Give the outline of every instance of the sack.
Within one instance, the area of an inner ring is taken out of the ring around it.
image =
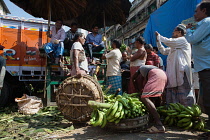
[[[40,108],[43,108],[43,104],[41,99],[35,96],[29,96],[25,94],[20,98],[15,98],[15,101],[18,102],[18,110],[20,113],[27,114],[34,114],[38,112]]]
[[[85,55],[84,50],[81,50],[78,55],[78,61],[81,62],[85,60]]]

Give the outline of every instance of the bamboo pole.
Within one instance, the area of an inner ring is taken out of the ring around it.
[[[50,28],[51,16],[51,0],[48,0],[47,4],[48,10],[48,32],[50,32]],[[47,55],[45,60],[46,60],[45,62],[46,66],[45,71],[45,75],[44,90],[44,98],[46,98],[47,86],[46,88],[47,84],[47,77],[48,71],[47,66]],[[47,37],[47,42],[49,42],[49,37]],[[48,100],[47,101],[48,103]]]
[[[103,12],[103,16],[104,28],[104,35],[106,39],[105,42],[106,50],[108,50],[107,42],[106,33],[106,24],[105,15],[105,11]]]
[[[50,27],[51,17],[51,0],[48,0],[48,31],[50,31]],[[49,42],[49,36],[47,39],[47,42]]]

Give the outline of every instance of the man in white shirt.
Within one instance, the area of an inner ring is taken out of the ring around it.
[[[112,42],[112,46],[113,50],[112,50],[108,53],[102,56],[102,59],[107,59],[108,63],[107,66],[107,70],[106,74],[107,78],[106,84],[107,86],[112,85],[112,86],[109,91],[109,93],[113,93],[112,94],[116,93],[117,90],[120,89],[120,92],[117,94],[121,95],[122,93],[122,87],[121,80],[122,82],[121,76],[121,72],[120,63],[122,56],[122,54],[120,50],[118,49],[122,46],[121,45],[117,40],[115,40]]]
[[[50,43],[45,44],[44,48],[46,53],[47,53],[51,60],[51,63],[54,63],[56,57],[57,58],[58,56],[60,62],[64,51],[64,46],[63,42],[65,38],[65,32],[63,28],[62,29],[63,21],[61,20],[57,20],[55,24],[55,27],[52,27],[50,32],[49,30],[47,33],[47,36],[51,38],[51,39]]]
[[[195,102],[195,98],[191,91],[192,87],[192,82],[191,61],[191,45],[189,44],[184,36],[186,32],[186,28],[183,24],[179,24],[174,30],[172,37],[173,38],[167,38],[162,36],[157,32],[156,31],[157,41],[157,46],[159,51],[164,55],[168,55],[167,60],[167,65],[166,72],[168,79],[166,98],[166,102],[169,103],[176,103],[178,102],[186,106],[192,106]],[[161,42],[162,42],[169,47],[167,48],[164,47]]]

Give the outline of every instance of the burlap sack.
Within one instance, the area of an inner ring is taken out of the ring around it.
[[[38,112],[40,108],[43,108],[43,104],[41,99],[35,96],[29,96],[25,94],[24,94],[22,98],[15,98],[15,101],[18,102],[19,112],[25,114],[34,114]]]

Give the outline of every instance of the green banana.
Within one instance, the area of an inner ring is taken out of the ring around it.
[[[167,110],[166,113],[174,113],[178,111],[175,110]]]
[[[170,118],[169,123],[168,125],[171,126],[173,125],[174,119],[172,118]]]
[[[192,122],[188,121],[190,122],[183,123],[182,126],[182,127],[186,127],[190,125]]]
[[[91,112],[91,117],[94,121],[95,119],[95,118],[97,114],[96,115],[97,111],[96,110],[93,110],[92,114]]]
[[[165,113],[168,111],[164,109],[162,109],[158,111]]]
[[[185,110],[185,106],[181,105],[183,104],[177,103],[176,103],[179,107],[181,110]]]
[[[120,121],[119,117],[116,121],[115,119],[115,124],[119,123]]]
[[[111,120],[115,115],[116,111],[117,113],[118,107],[118,102],[117,100],[113,106],[113,109],[107,118],[107,120]]]
[[[190,119],[192,118],[184,118],[180,120],[179,119],[178,123],[184,123],[192,120]]]
[[[187,111],[183,111],[179,114],[184,114],[188,115],[189,113]]]
[[[126,109],[124,111],[126,116],[128,114],[128,110]]]
[[[117,112],[121,112],[123,108],[123,104],[120,102],[118,102],[118,107]]]
[[[175,116],[179,114],[178,112],[174,112],[172,113],[168,113],[168,116]]]
[[[164,120],[164,124],[168,124],[167,123],[170,118],[170,116],[167,116]]]
[[[104,116],[102,112],[98,110],[98,120],[96,120],[96,122],[92,125],[95,126],[100,126],[101,125],[103,120],[103,116]]]
[[[119,118],[121,113],[122,112],[116,112],[114,116],[115,118]]]
[[[199,131],[200,130],[204,129],[205,125],[203,121],[201,121],[200,127]]]
[[[140,96],[139,95],[141,94],[137,93],[133,93],[128,95],[130,97]]]
[[[201,124],[201,122],[198,122],[194,124],[193,128],[197,130],[199,130],[199,128]]]
[[[122,109],[119,119],[122,119],[124,117],[125,111],[126,110]]]
[[[208,129],[202,129],[202,131],[206,132],[210,132],[210,130]]]
[[[107,118],[106,114],[104,114],[102,124],[101,123],[101,128],[104,128],[106,126],[107,122]]]
[[[121,95],[117,95],[116,98],[117,99],[119,99],[123,97]]]
[[[121,98],[117,100],[121,103],[122,103],[125,108],[129,109],[130,107],[128,105],[128,100],[124,98]]]
[[[119,118],[117,118],[113,117],[112,119],[108,120],[109,122],[113,122]]]
[[[200,107],[197,105],[193,105],[195,112],[195,116],[197,116],[197,117],[201,115],[202,113]]]
[[[180,114],[176,116],[179,117],[185,117],[185,118],[189,117],[189,118],[193,116],[189,114]]]
[[[175,103],[170,103],[171,107],[172,105],[174,109],[180,112],[181,112],[181,110],[179,106],[180,105],[178,105]]]
[[[191,121],[190,124],[187,126],[183,128],[186,130],[190,129],[193,125],[193,123]]]
[[[185,111],[187,111],[190,115],[194,116],[194,112],[190,109],[189,110],[188,105],[185,109],[184,107]]]

